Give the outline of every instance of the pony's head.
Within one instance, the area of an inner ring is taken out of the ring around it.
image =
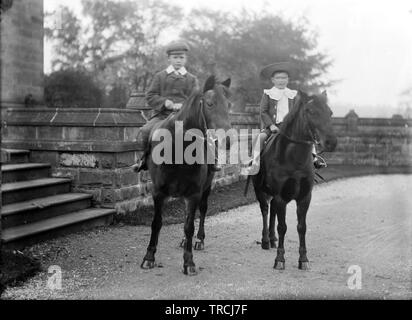
[[[301,99],[301,111],[306,119],[307,121],[308,127],[314,139],[318,141],[324,151],[332,152],[336,147],[337,143],[337,139],[332,126],[332,112],[327,102],[327,94],[325,90],[323,93],[309,96],[303,92],[299,91],[298,95],[298,99]]]
[[[229,130],[231,126],[229,115],[230,108],[229,95],[229,89],[231,82],[230,78],[220,83],[216,79],[214,75],[209,76],[204,85],[203,92],[203,113],[205,118],[206,124],[208,129],[220,129]]]

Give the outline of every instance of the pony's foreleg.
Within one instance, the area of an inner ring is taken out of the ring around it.
[[[274,204],[273,203],[273,198],[270,205],[270,212],[269,229],[269,233],[270,247],[272,248],[276,248],[276,242],[277,240],[275,232],[276,211],[275,208],[276,208]]]
[[[262,215],[263,228],[262,229],[262,236],[261,245],[262,249],[268,250],[270,246],[269,245],[269,240],[268,219],[268,211],[269,207],[268,204],[268,200],[265,195],[261,192],[257,192],[256,195],[259,202]]]
[[[141,265],[141,268],[146,269],[150,269],[154,268],[155,264],[155,255],[158,242],[159,233],[162,226],[162,208],[165,196],[161,194],[153,195],[154,205],[154,216],[151,227],[151,236],[148,248],[145,256]]]
[[[305,243],[306,227],[306,216],[311,200],[311,193],[308,193],[308,195],[297,203],[297,221],[298,219],[297,229],[299,237],[299,255],[298,268],[302,270],[309,270],[309,261],[307,257],[306,242]]]
[[[204,243],[205,235],[204,224],[207,211],[208,207],[208,198],[211,191],[211,187],[209,187],[202,195],[199,206],[200,216],[199,226],[197,235],[197,239],[195,241],[194,249],[197,250],[203,250],[204,248]]]
[[[286,221],[286,203],[277,195],[273,200],[274,209],[278,218],[278,225],[277,229],[279,237],[279,241],[278,245],[277,254],[275,261],[274,268],[280,270],[285,269],[285,260],[284,256],[285,252],[284,245],[284,240],[287,229]]]
[[[192,240],[194,233],[194,225],[195,213],[199,203],[200,196],[197,196],[185,199],[186,205],[186,219],[184,227],[184,230],[186,241],[184,249],[184,256],[183,254],[184,261],[183,270],[184,274],[189,275],[196,275],[197,271],[193,259],[192,244]]]

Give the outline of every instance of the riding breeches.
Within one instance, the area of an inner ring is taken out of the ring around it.
[[[168,115],[164,115],[160,114],[159,115],[151,119],[140,129],[137,137],[137,141],[143,148],[143,150],[146,150],[148,146],[148,142],[150,135],[151,132],[154,126],[168,117]]]

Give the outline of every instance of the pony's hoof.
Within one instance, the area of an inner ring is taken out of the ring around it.
[[[204,250],[204,242],[200,240],[196,240],[194,246],[194,250],[198,250],[199,251]]]
[[[262,241],[261,245],[262,249],[267,250],[271,249],[270,248],[269,241]]]
[[[274,269],[279,270],[284,270],[285,268],[285,262],[283,261],[279,261],[275,260]]]
[[[183,248],[185,248],[186,244],[186,239],[185,238],[183,239],[182,240],[180,244],[180,247]]]
[[[276,248],[277,247],[276,244],[276,239],[274,240],[270,240],[270,247],[272,248]]]
[[[194,276],[198,274],[198,272],[195,266],[184,266],[183,273],[186,275],[190,276]]]
[[[141,268],[144,269],[153,269],[155,266],[155,261],[153,261],[143,260],[142,265],[141,263]]]
[[[309,270],[309,262],[303,262],[299,261],[298,268],[301,270]]]

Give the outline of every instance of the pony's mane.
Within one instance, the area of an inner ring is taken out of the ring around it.
[[[184,121],[184,128],[201,128],[203,123],[200,105],[200,102],[202,94],[198,88],[195,88],[192,92],[189,97],[184,103],[181,109],[176,115],[176,120]]]
[[[282,124],[281,128],[283,132],[289,132],[294,124],[296,119],[299,117],[299,114],[302,109],[301,107],[307,100],[307,95],[299,91],[297,98],[295,100],[291,110],[289,112],[285,117]]]

